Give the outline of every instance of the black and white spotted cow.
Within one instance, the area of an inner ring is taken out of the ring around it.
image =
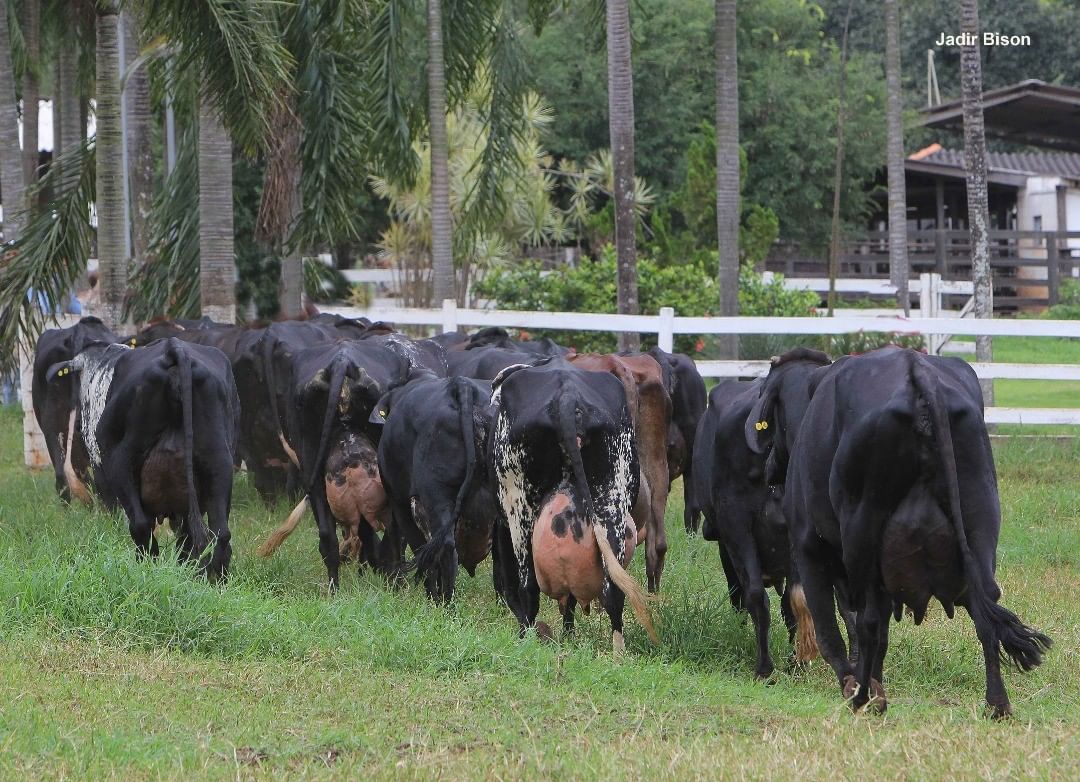
[[[337,536],[337,525],[346,527],[346,545],[369,562],[394,567],[400,556],[391,556],[392,563],[374,560],[375,532],[390,523],[389,507],[378,468],[377,450],[382,427],[368,421],[374,408],[386,392],[406,382],[411,372],[410,353],[398,342],[375,338],[308,347],[292,356],[288,394],[285,405],[287,439],[297,458],[304,498],[288,518],[259,549],[260,556],[270,556],[295,529],[308,505],[314,514],[319,534],[319,547],[327,572],[331,592],[337,589],[341,548]]]
[[[636,544],[636,529],[630,513],[638,494],[639,469],[632,419],[621,382],[610,374],[579,370],[559,356],[532,366],[509,367],[493,382],[496,411],[489,443],[489,456],[496,494],[507,525],[497,527],[493,554],[504,599],[517,618],[522,632],[536,623],[540,590],[559,601],[566,632],[573,628],[575,606],[580,601],[585,609],[598,597],[612,622],[614,652],[623,652],[623,600],[628,597],[639,620],[655,639],[644,592],[625,570]]]
[[[215,539],[213,555],[203,559],[202,567],[211,579],[224,578],[232,555],[228,519],[231,501],[233,457],[236,450],[239,404],[229,361],[219,349],[168,338],[139,349],[119,344],[89,346],[70,360],[53,365],[48,371],[49,382],[78,377],[75,393],[79,433],[88,454],[94,490],[108,507],[122,507],[128,518],[130,532],[140,553],[156,555],[159,549],[152,533],[156,522],[168,519],[176,532],[181,559],[189,560],[202,554],[210,543],[204,513]]]
[[[67,328],[46,330],[37,341],[32,378],[32,400],[34,412],[43,434],[54,471],[56,491],[65,502],[70,501],[73,488],[77,498],[89,503],[92,499],[84,487],[88,477],[89,460],[81,439],[75,436],[77,426],[73,424],[76,413],[73,392],[74,378],[65,374],[50,383],[46,377],[50,367],[73,358],[90,345],[115,343],[120,339],[96,317],[84,317],[76,324]],[[75,477],[70,482],[66,476],[70,474]]]

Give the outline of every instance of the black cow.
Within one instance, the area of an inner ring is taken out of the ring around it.
[[[495,490],[507,525],[497,526],[494,555],[504,599],[518,619],[522,633],[535,623],[541,590],[560,601],[566,631],[572,630],[575,605],[600,598],[611,620],[615,653],[623,650],[622,621],[624,597],[628,597],[637,617],[655,639],[643,589],[624,571],[636,543],[636,530],[629,512],[638,495],[639,468],[631,416],[621,382],[611,374],[579,370],[559,356],[530,367],[512,367],[494,381],[496,412],[488,445]]]
[[[318,526],[320,551],[327,570],[331,592],[337,589],[340,554],[336,528],[339,523],[349,528],[350,538],[361,542],[371,562],[375,527],[386,524],[387,504],[378,469],[377,448],[382,427],[369,422],[370,414],[385,393],[407,381],[411,366],[406,353],[376,339],[317,345],[300,351],[293,357],[286,404],[288,439],[295,447],[305,498],[286,522],[259,551],[266,557],[295,527],[306,503],[310,504]]]
[[[238,342],[249,329],[243,326],[216,322],[205,316],[196,320],[179,319],[174,321],[162,321],[146,327],[126,344],[136,347],[141,347],[163,338],[174,337],[186,342],[216,347],[232,360],[236,353]]]
[[[504,328],[498,327],[487,327],[479,330],[471,335],[463,345],[458,345],[459,349],[470,350],[489,348],[493,347],[541,356],[566,355],[570,350],[560,346],[548,337],[537,340],[514,340]]]
[[[77,401],[79,430],[93,469],[93,485],[107,507],[122,507],[128,518],[130,533],[140,553],[156,556],[159,551],[153,533],[155,522],[168,519],[177,533],[179,554],[185,561],[201,555],[209,541],[203,513],[216,540],[212,557],[204,558],[202,567],[213,581],[225,577],[232,553],[228,520],[231,501],[233,457],[236,448],[239,405],[230,365],[221,350],[169,338],[137,350],[124,345],[94,345],[49,369],[50,379],[78,375]]]
[[[448,374],[453,377],[463,377],[491,381],[502,371],[508,367],[519,364],[532,364],[541,358],[534,354],[510,348],[494,347],[487,347],[466,351],[448,351],[447,356]]]
[[[785,500],[793,553],[816,629],[818,643],[854,710],[869,704],[881,712],[887,707],[882,675],[891,612],[899,621],[907,605],[917,625],[922,621],[930,598],[937,598],[951,618],[956,603],[964,606],[972,618],[983,650],[986,670],[986,700],[995,718],[1012,712],[1000,672],[1000,660],[1006,657],[1024,671],[1038,666],[1051,640],[996,603],[1002,594],[994,579],[1000,510],[991,446],[983,418],[982,396],[975,372],[964,360],[928,356],[909,349],[891,347],[840,360],[811,383],[812,398],[790,457]],[[849,662],[834,617],[833,584],[844,584],[857,613],[856,628],[860,653],[857,668]]]
[[[789,539],[779,500],[784,476],[778,454],[787,453],[810,398],[806,387],[809,377],[830,361],[823,353],[799,348],[775,359],[767,378],[750,382],[730,380],[717,385],[709,395],[709,406],[698,427],[693,458],[696,465],[695,504],[704,513],[703,538],[718,542],[733,605],[748,610],[753,620],[757,644],[756,676],[767,679],[774,669],[768,646],[770,616],[767,589],[772,586],[781,598],[781,611],[792,638],[797,623],[792,608],[792,592],[784,587],[790,573]],[[812,647],[804,642],[797,656],[804,661],[812,655]],[[752,420],[753,441],[749,441],[745,433],[748,420]],[[780,432],[780,443],[771,439],[774,432]],[[796,592],[797,608],[802,608],[801,596]]]
[[[73,358],[88,346],[97,343],[116,343],[120,339],[96,317],[84,317],[76,324],[67,328],[46,330],[39,338],[36,345],[32,379],[32,400],[34,412],[43,434],[54,471],[56,491],[65,502],[70,501],[72,490],[83,491],[88,477],[89,459],[81,439],[74,436],[76,429],[72,424],[76,411],[73,393],[74,378],[66,374],[50,383],[46,377],[50,367]],[[78,497],[87,503],[92,499],[88,494]],[[72,480],[67,477],[70,472]]]
[[[371,415],[371,422],[384,425],[378,448],[379,470],[396,525],[412,541],[426,540],[416,552],[417,577],[426,577],[429,595],[447,602],[453,597],[458,562],[471,574],[490,551],[493,527],[498,517],[497,504],[487,481],[484,455],[491,416],[488,412],[491,384],[463,378],[444,379],[425,372],[384,396]]]

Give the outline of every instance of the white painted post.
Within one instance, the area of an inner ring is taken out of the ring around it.
[[[442,327],[444,332],[454,332],[458,330],[457,308],[456,299],[444,299],[442,303]]]
[[[51,465],[44,436],[39,426],[33,409],[32,398],[33,352],[20,338],[20,344],[18,348],[20,365],[20,398],[23,410],[24,454],[24,465],[33,469],[43,469]]]
[[[661,307],[659,313],[658,338],[658,346],[664,351],[669,353],[673,352],[674,326],[675,310],[671,307]]]

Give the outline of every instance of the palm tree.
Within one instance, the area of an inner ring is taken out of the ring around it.
[[[526,129],[525,99],[528,76],[522,54],[514,5],[500,0],[476,0],[451,6],[453,13],[444,14],[441,2],[429,2],[421,20],[418,4],[405,0],[380,0],[365,33],[363,72],[367,102],[362,112],[368,121],[367,143],[376,175],[408,189],[414,185],[420,167],[413,142],[426,135],[430,141],[433,233],[430,252],[436,276],[434,298],[455,294],[454,249],[470,245],[469,237],[482,231],[505,210],[506,196],[502,189],[505,177],[518,164],[511,151]],[[489,131],[486,146],[477,164],[479,175],[473,189],[465,195],[466,209],[452,211],[444,192],[449,192],[448,154],[443,156],[446,114],[462,105],[478,83],[485,87],[484,119]],[[408,95],[413,86],[409,66],[409,30],[422,22],[428,29],[427,112],[420,112]],[[554,5],[543,0],[527,0],[530,19],[539,28]],[[464,299],[464,286],[458,286],[458,299]],[[461,222],[453,224],[454,213],[461,214]]]
[[[119,0],[99,0],[97,6],[96,75],[96,141],[99,284],[102,320],[114,331],[122,323],[127,284],[128,257],[126,252],[124,210],[124,176],[120,114]]]
[[[41,0],[24,0],[22,27],[26,50],[27,64],[23,78],[22,94],[23,100],[23,135],[24,181],[28,187],[36,181],[39,158],[39,139],[38,134],[40,90],[39,86],[41,26]]]
[[[829,317],[833,317],[836,304],[836,283],[840,266],[841,224],[840,219],[845,143],[846,95],[848,46],[848,37],[853,1],[849,0],[842,30],[837,115],[837,143],[834,167],[834,184],[828,277],[829,285],[827,304]]]
[[[446,118],[447,108],[445,62],[443,39],[441,0],[427,0],[428,61],[427,65],[428,111],[430,143],[431,193],[431,248],[433,279],[433,301],[437,307],[444,299],[453,298],[455,289],[449,183],[449,153]]]
[[[78,64],[78,39],[82,32],[82,13],[77,3],[63,3],[59,7],[56,23],[58,34],[57,46],[58,54],[55,78],[54,121],[54,154],[58,155],[64,150],[82,141],[86,136],[86,126],[82,122],[82,98],[79,85]]]
[[[909,268],[907,250],[907,224],[902,116],[903,102],[901,78],[900,47],[900,21],[899,0],[885,0],[886,57],[887,109],[887,157],[889,249],[891,282],[897,288],[897,302],[906,315],[910,314],[910,300],[908,290]]]
[[[233,324],[236,320],[235,269],[232,192],[232,143],[216,108],[204,99],[199,101],[198,130],[199,216],[200,291],[203,314],[218,322]]]
[[[715,0],[716,22],[715,42],[716,54],[716,131],[717,175],[716,190],[720,301],[720,315],[725,316],[737,316],[738,310],[740,192],[739,113],[737,67],[736,0]],[[719,349],[721,357],[733,359],[738,357],[738,335],[723,335],[720,339]]]
[[[13,59],[11,51],[7,3],[0,3],[0,189],[4,210],[4,221],[3,225],[5,242],[11,242],[19,237],[24,207],[24,170],[18,135],[18,118]]]
[[[986,148],[983,108],[981,63],[979,43],[961,46],[961,80],[964,135],[964,155],[974,291],[974,310],[976,318],[993,318],[993,299],[992,276],[989,260],[988,230],[989,224]],[[967,40],[979,41],[978,0],[960,0],[961,31]],[[987,336],[976,337],[976,359],[981,362],[992,362],[992,339]],[[990,379],[981,381],[985,405],[993,406],[993,383]]]
[[[636,315],[639,311],[637,281],[636,246],[636,223],[634,211],[634,119],[633,80],[631,64],[631,32],[628,0],[606,0],[607,26],[608,95],[610,141],[614,172],[615,235],[616,240],[618,313]],[[621,332],[619,339],[620,350],[638,350],[640,345],[640,335],[635,332]]]
[[[123,92],[127,118],[128,152],[128,172],[132,243],[132,254],[137,267],[146,261],[150,231],[150,214],[153,208],[154,190],[154,174],[157,163],[151,136],[153,117],[151,108],[149,75],[145,63],[138,63],[140,43],[138,15],[126,10],[122,16],[125,57],[125,79]]]

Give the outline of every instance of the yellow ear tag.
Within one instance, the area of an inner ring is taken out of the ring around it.
[[[134,347],[135,346],[137,342],[137,338],[134,337],[130,339],[128,344],[132,347]]]
[[[380,410],[379,413],[382,418],[386,418],[387,416],[387,412],[384,410]]]
[[[760,422],[760,430],[764,430],[768,428],[768,421],[764,420]]]

